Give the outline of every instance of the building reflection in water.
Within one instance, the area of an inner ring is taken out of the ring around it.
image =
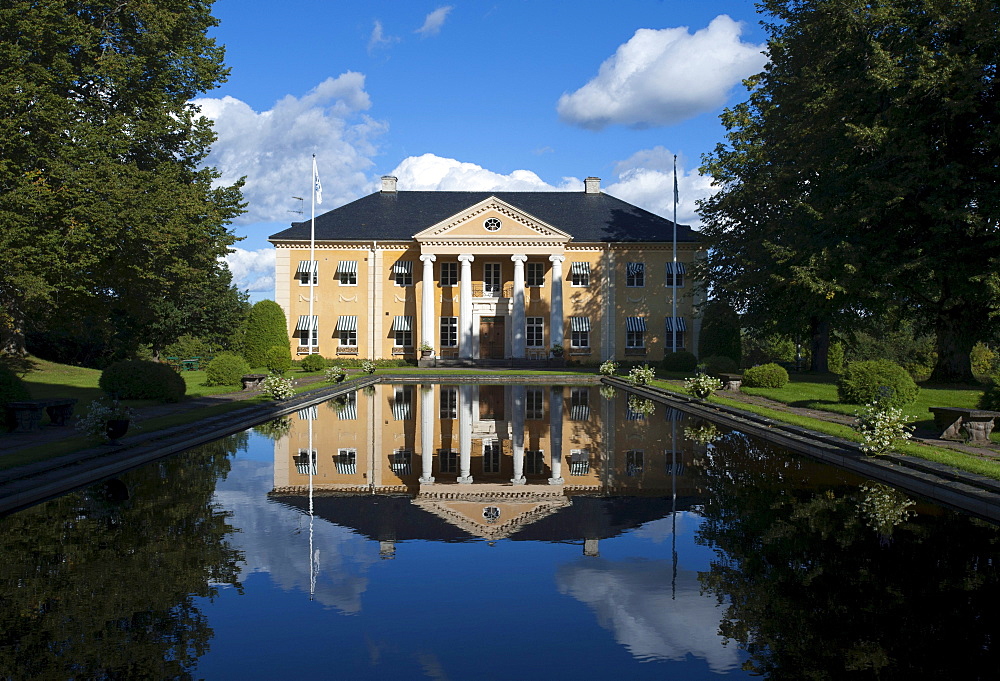
[[[633,507],[620,521],[631,527],[697,503],[699,491],[685,471],[707,447],[683,438],[683,413],[660,404],[648,414],[632,410],[624,392],[603,398],[597,385],[407,384],[377,386],[300,412],[287,436],[276,442],[273,498],[351,527],[380,542],[382,557],[393,557],[395,541],[403,539],[444,540],[522,538],[581,542],[586,556],[599,555],[599,540],[622,531],[599,510],[610,497]],[[560,522],[541,522],[558,513]]]

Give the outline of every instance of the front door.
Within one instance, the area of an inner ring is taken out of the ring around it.
[[[504,359],[505,332],[504,317],[499,317],[481,317],[480,332],[480,359]]]

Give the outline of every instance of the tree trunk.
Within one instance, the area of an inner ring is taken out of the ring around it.
[[[830,327],[828,319],[815,317],[810,317],[811,349],[811,355],[810,370],[819,373],[829,373],[828,359],[830,340]]]
[[[948,383],[973,384],[977,383],[971,368],[971,351],[976,341],[965,330],[966,324],[956,318],[943,316],[938,318],[936,325],[936,341],[937,359],[929,381],[935,383]]]

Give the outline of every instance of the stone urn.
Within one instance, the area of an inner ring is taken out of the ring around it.
[[[111,445],[120,445],[119,439],[125,435],[129,429],[130,423],[130,419],[109,419],[105,425],[105,434]]]

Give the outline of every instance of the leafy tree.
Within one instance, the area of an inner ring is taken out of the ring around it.
[[[211,0],[106,3],[51,0],[11,0],[0,9],[0,121],[0,247],[7,263],[0,274],[0,342],[16,349],[23,326],[43,332],[59,318],[89,316],[112,330],[119,347],[136,346],[148,330],[157,348],[188,331],[188,302],[212,295],[229,284],[219,260],[236,239],[226,225],[242,211],[240,186],[212,187],[218,172],[200,166],[214,138],[210,123],[190,101],[224,80],[223,51],[206,32],[217,23],[210,13]]]
[[[795,321],[813,335],[813,369],[824,365],[826,328],[851,330],[861,311],[877,315],[888,306],[903,309],[935,336],[937,355],[932,380],[972,380],[968,355],[975,342],[996,332],[989,313],[998,306],[993,277],[1000,254],[998,223],[998,117],[996,72],[1000,42],[996,0],[960,0],[951,4],[924,0],[764,0],[770,62],[764,73],[749,79],[750,99],[723,114],[729,145],[720,145],[704,164],[722,190],[703,204],[707,238],[715,253],[706,270],[714,291],[756,317],[781,326]]]
[[[738,365],[742,358],[741,330],[739,317],[731,307],[722,301],[712,300],[703,307],[702,314],[702,325],[699,340],[699,357],[721,356],[733,359]]]
[[[265,366],[268,352],[272,346],[289,347],[286,318],[283,309],[273,300],[263,300],[253,304],[248,317],[243,342],[243,354],[251,368]]]

